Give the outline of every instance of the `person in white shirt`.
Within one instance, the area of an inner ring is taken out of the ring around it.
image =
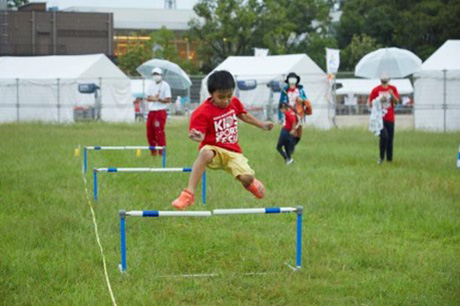
[[[146,127],[147,133],[147,138],[150,146],[166,146],[166,142],[165,127],[167,115],[167,109],[168,105],[171,101],[171,89],[168,83],[162,80],[163,70],[157,67],[152,70],[153,82],[147,89],[147,107],[149,112],[148,114]],[[162,154],[162,150],[151,150],[151,155]]]

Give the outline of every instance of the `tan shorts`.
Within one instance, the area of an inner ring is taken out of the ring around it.
[[[207,150],[211,150],[215,152],[215,155],[212,161],[207,167],[214,170],[219,169],[225,170],[234,176],[235,178],[240,175],[248,175],[255,176],[255,171],[248,165],[248,159],[243,156],[243,154],[234,152],[216,146],[208,145],[204,145],[200,151]]]

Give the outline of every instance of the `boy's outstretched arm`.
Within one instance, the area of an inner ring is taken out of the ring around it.
[[[245,113],[238,115],[239,120],[240,119],[244,122],[255,126],[260,128],[261,129],[266,130],[270,130],[274,127],[274,123],[269,121],[262,121],[258,119],[249,113]]]
[[[201,132],[195,129],[193,129],[189,131],[189,138],[192,140],[199,142],[203,141],[205,137],[204,133]]]

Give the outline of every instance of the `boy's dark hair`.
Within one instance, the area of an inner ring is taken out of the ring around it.
[[[233,76],[228,71],[224,70],[219,70],[221,71],[216,71],[211,74],[208,78],[207,82],[208,92],[212,94],[214,92],[218,90],[232,90],[232,92],[235,88],[235,82]]]

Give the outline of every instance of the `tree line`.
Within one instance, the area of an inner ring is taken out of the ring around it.
[[[207,73],[230,55],[254,55],[254,48],[268,48],[270,55],[302,53],[306,53],[321,67],[325,70],[325,47],[341,49],[341,71],[353,71],[359,59],[367,53],[382,47],[397,47],[410,50],[424,60],[428,57],[448,39],[460,39],[460,0],[390,0],[384,1],[376,0],[201,0],[192,8],[198,17],[190,22],[190,30],[183,36],[195,46],[198,60],[193,62],[180,59],[175,48],[167,49],[174,37],[173,33],[166,39],[168,30],[164,29],[158,33],[153,35],[150,44],[166,44],[161,54],[154,55],[176,61],[190,73]],[[329,13],[334,5],[339,5],[342,14],[339,22],[333,23]],[[120,65],[126,71],[130,65],[125,59],[134,56],[130,52],[135,50],[129,52],[120,58]],[[148,58],[153,55],[149,44],[146,49]]]

